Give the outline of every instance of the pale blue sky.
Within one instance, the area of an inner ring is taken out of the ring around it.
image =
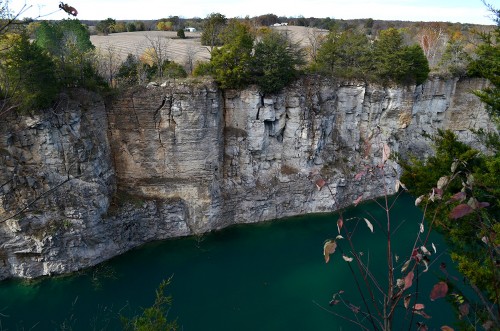
[[[188,18],[193,17],[204,17],[213,12],[219,12],[229,17],[255,16],[270,13],[280,16],[327,17],[339,19],[364,18],[391,20],[434,21],[442,21],[485,24],[493,24],[486,9],[481,0],[309,0],[163,0],[63,0],[78,10],[80,19],[94,19],[101,20],[109,17],[120,20],[131,19],[156,19],[176,15]],[[68,16],[58,10],[59,0],[10,0],[12,10],[19,10],[24,4],[32,6],[23,16],[34,17],[41,15],[48,19],[60,19]],[[500,7],[500,0],[488,0],[496,9]]]

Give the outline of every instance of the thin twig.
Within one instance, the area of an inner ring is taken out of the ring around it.
[[[313,300],[312,302],[318,306],[318,307],[335,316],[339,317],[356,325],[357,325],[363,329],[368,331],[371,329],[369,329],[357,321],[350,319],[333,311],[329,310],[326,308],[322,306],[315,301]]]

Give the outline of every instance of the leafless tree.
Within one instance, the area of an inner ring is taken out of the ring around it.
[[[307,48],[308,55],[310,59],[314,62],[316,61],[317,57],[317,53],[324,39],[325,33],[324,33],[317,28],[309,28],[307,36],[309,44]]]
[[[120,56],[114,46],[108,45],[107,47],[98,51],[97,56],[97,65],[98,71],[101,76],[105,78],[110,86],[114,86],[115,77],[118,72],[121,62]]]
[[[149,49],[148,55],[153,63],[157,66],[158,70],[158,77],[161,78],[163,77],[163,66],[168,59],[169,55],[171,38],[169,38],[158,35],[156,38],[146,35],[146,38],[148,42]]]
[[[28,10],[32,6],[29,6],[25,3],[17,13],[12,13],[9,8],[9,0],[0,0],[0,36],[4,34],[9,28],[17,22],[19,17]]]
[[[437,66],[442,55],[446,47],[449,37],[444,28],[438,23],[434,23],[426,26],[419,32],[417,36],[419,44],[422,48],[431,68],[433,68]]]
[[[195,58],[199,50],[193,43],[188,43],[186,46],[186,60],[185,64],[189,73],[192,74],[193,70],[194,70]]]

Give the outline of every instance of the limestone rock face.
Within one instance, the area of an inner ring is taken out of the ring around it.
[[[161,87],[152,87],[130,91],[113,104],[108,113],[109,123],[109,135],[119,189],[150,199],[180,199],[185,202],[187,217],[187,225],[192,233],[205,232],[218,227],[221,203],[221,188],[224,133],[223,116],[223,103],[222,94],[212,82],[201,85],[171,82]]]
[[[46,275],[66,273],[96,264],[126,251],[147,241],[190,234],[186,221],[188,217],[185,202],[179,199],[156,199],[142,200],[136,197],[123,199],[123,194],[114,194],[116,185],[109,141],[107,137],[108,127],[107,115],[103,101],[95,95],[79,90],[69,97],[63,95],[57,108],[34,116],[10,116],[0,127],[0,279],[16,276],[30,278]]]
[[[386,186],[391,194],[400,170],[394,162],[384,157],[383,148],[405,155],[412,153],[423,156],[433,153],[422,133],[433,134],[439,129],[452,129],[464,142],[475,143],[469,128],[494,130],[482,105],[469,91],[485,87],[486,81],[478,79],[456,80],[431,79],[421,86],[384,88],[379,86],[354,83],[342,83],[318,77],[305,77],[277,94],[262,96],[255,87],[239,91],[220,91],[212,81],[180,81],[154,84],[128,91],[107,105],[94,94],[82,90],[62,97],[56,108],[31,117],[10,114],[0,125],[0,279],[11,277],[32,277],[69,272],[93,265],[149,241],[201,233],[234,224],[256,222],[306,213],[335,211],[354,202],[382,195]]]

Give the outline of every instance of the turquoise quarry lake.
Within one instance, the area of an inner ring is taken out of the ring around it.
[[[177,318],[181,330],[358,330],[356,326],[325,311],[334,310],[350,318],[355,315],[340,306],[328,306],[333,294],[343,289],[345,297],[358,307],[362,304],[347,265],[338,251],[333,255],[330,263],[325,264],[322,253],[324,240],[337,237],[337,214],[322,214],[298,217],[258,224],[235,226],[200,237],[190,237],[147,244],[91,269],[69,276],[43,279],[30,282],[15,280],[0,283],[0,330],[120,330],[120,315],[131,316],[153,303],[156,289],[161,280],[174,276],[168,290],[174,301],[168,317]],[[408,196],[401,196],[391,214],[393,226],[398,228],[394,236],[394,252],[400,256],[395,275],[400,276],[400,267],[411,252],[423,214],[414,207],[414,200]],[[433,284],[443,275],[438,268],[441,261],[450,264],[446,254],[432,256],[430,270],[419,277],[419,302],[426,303],[426,312],[433,317],[425,322],[434,330],[445,324],[451,325],[454,320],[453,312],[443,298],[430,303],[428,297]],[[346,222],[351,229],[355,227],[355,249],[363,252],[363,257],[377,277],[384,279],[385,240],[382,229],[376,226],[372,235],[363,220],[356,225],[356,219]],[[367,203],[344,212],[344,219],[373,216],[384,224],[384,212],[374,203]],[[431,238],[439,253],[446,250],[440,237],[434,234]],[[398,326],[406,317],[404,308],[399,308]],[[348,242],[340,241],[344,252],[349,255]],[[419,316],[414,318],[413,323],[425,320]]]

